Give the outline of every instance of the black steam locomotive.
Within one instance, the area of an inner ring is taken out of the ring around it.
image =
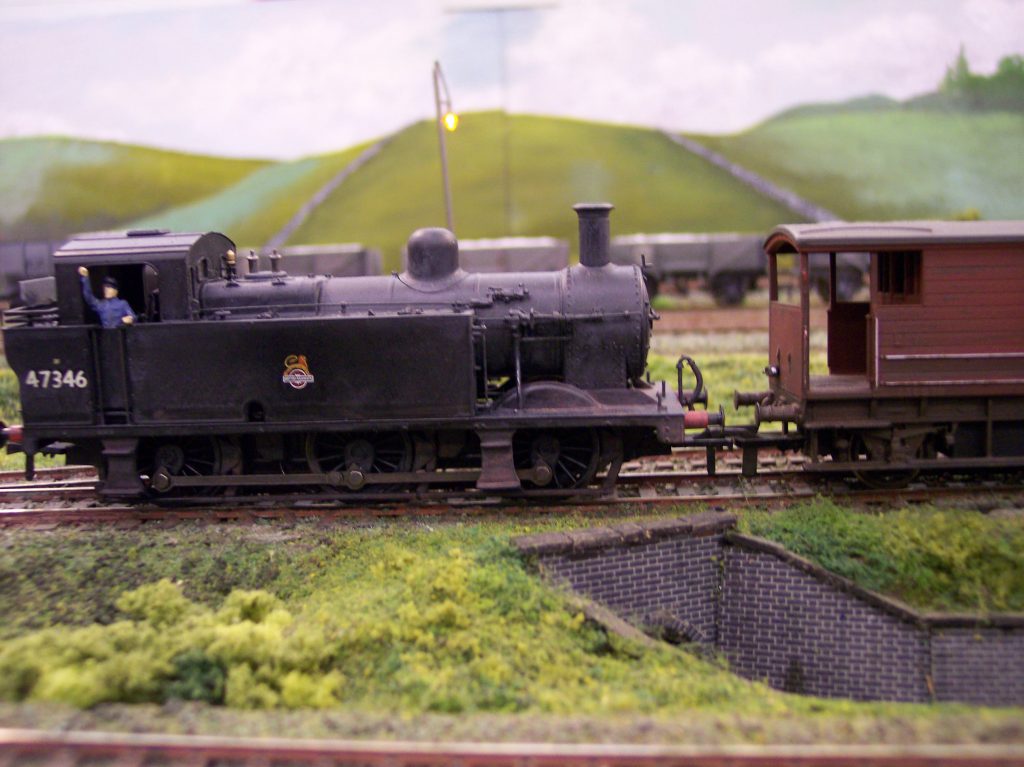
[[[97,466],[103,496],[125,498],[311,488],[360,497],[450,487],[508,494],[558,494],[610,488],[623,461],[683,444],[685,428],[703,429],[722,418],[694,407],[704,399],[699,381],[694,392],[673,392],[644,378],[653,315],[641,270],[609,263],[609,204],[579,205],[580,264],[560,271],[477,275],[460,269],[457,241],[446,229],[419,229],[408,242],[408,270],[388,276],[344,278],[287,275],[274,260],[265,271],[253,255],[243,275],[230,240],[221,234],[172,234],[152,230],[74,238],[55,254],[54,300],[6,313],[4,335],[7,358],[19,379],[24,422],[23,432],[5,431],[27,454],[64,453],[70,462]],[[134,324],[105,330],[83,298],[78,269],[87,266],[93,288],[112,276],[138,317]]]

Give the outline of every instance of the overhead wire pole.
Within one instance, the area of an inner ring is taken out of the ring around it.
[[[506,14],[511,12],[543,10],[556,7],[556,3],[526,3],[510,5],[486,5],[445,8],[446,13],[454,14],[473,13],[494,13],[497,21],[501,91],[502,137],[502,182],[505,225],[505,235],[512,235],[512,182],[510,152],[510,124],[508,108],[508,95],[509,83],[505,18]]]

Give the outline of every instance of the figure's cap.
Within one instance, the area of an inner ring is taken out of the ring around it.
[[[104,287],[108,286],[114,288],[115,290],[119,289],[119,284],[116,278],[111,276],[107,276],[103,278],[102,283]]]

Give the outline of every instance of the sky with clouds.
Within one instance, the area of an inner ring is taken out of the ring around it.
[[[395,130],[433,114],[432,63],[440,60],[457,111],[506,108],[513,112],[549,114],[701,132],[734,132],[792,105],[879,93],[902,99],[934,88],[962,44],[974,71],[991,72],[1002,55],[1024,52],[1024,0],[527,0],[161,0],[0,0],[0,137],[58,133],[238,156],[294,157],[339,149]],[[480,7],[536,5],[498,15]]]

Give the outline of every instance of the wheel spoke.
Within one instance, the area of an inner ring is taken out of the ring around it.
[[[513,459],[517,470],[530,470],[543,461],[550,466],[552,478],[549,484],[560,490],[567,490],[584,487],[593,480],[597,468],[599,445],[596,430],[575,428],[565,430],[537,431],[525,431],[516,434],[513,443]],[[523,484],[531,488],[539,486],[526,479]]]
[[[314,434],[307,437],[306,454],[309,469],[315,472],[328,473],[332,470],[345,470],[353,462],[360,466],[367,466],[369,472],[383,474],[408,471],[412,464],[412,441],[404,434],[345,433],[341,434]],[[383,485],[372,485],[373,492],[386,492],[393,489]]]
[[[573,464],[581,469],[587,469],[587,464],[568,455],[563,453],[560,457],[560,462],[568,462]]]

